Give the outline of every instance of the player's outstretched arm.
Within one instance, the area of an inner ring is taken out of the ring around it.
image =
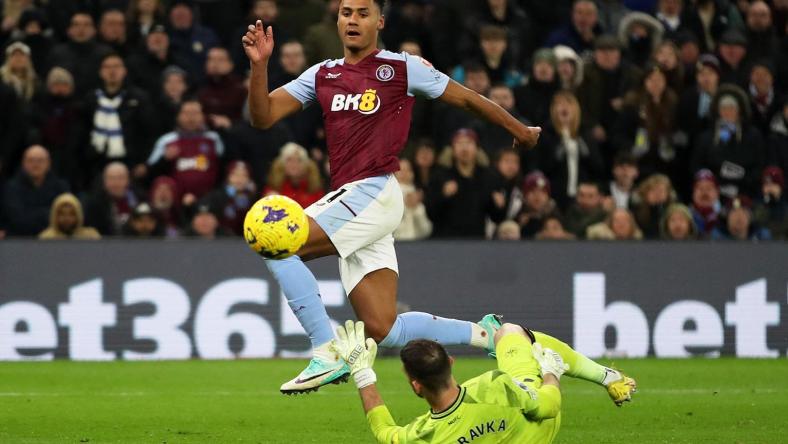
[[[514,144],[530,148],[536,145],[541,129],[537,127],[528,127],[514,117],[501,107],[488,99],[450,79],[444,92],[439,98],[443,101],[453,106],[470,111],[483,118],[506,129],[514,138]]]
[[[283,118],[300,110],[302,104],[281,87],[269,94],[268,87],[268,76],[267,69],[269,60],[273,51],[274,43],[273,31],[271,25],[264,30],[262,22],[258,20],[254,25],[249,25],[246,33],[242,38],[242,43],[246,54],[250,61],[251,71],[249,94],[249,106],[252,126],[263,129],[269,128]]]

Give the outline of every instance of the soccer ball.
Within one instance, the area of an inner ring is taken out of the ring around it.
[[[309,228],[308,218],[302,207],[291,198],[280,195],[271,195],[258,200],[249,210],[245,216],[244,225],[245,239],[250,248],[258,254],[269,259],[284,259],[296,253],[304,244],[308,238]]]

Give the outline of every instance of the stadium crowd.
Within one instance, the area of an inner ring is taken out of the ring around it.
[[[491,99],[523,121],[544,128],[538,146],[528,151],[512,146],[512,138],[502,129],[439,102],[416,99],[410,137],[398,175],[407,208],[394,238],[402,240],[433,238],[564,239],[692,239],[783,240],[788,236],[788,201],[784,192],[788,155],[788,1],[704,0],[390,0],[381,46],[423,56],[463,85]],[[22,236],[46,238],[155,237],[241,235],[244,213],[259,196],[280,192],[307,206],[327,192],[329,170],[320,108],[314,105],[265,131],[250,126],[246,101],[248,65],[239,40],[247,25],[258,18],[274,27],[276,46],[269,77],[271,90],[289,82],[314,63],[344,55],[335,27],[339,0],[0,0],[0,238]]]

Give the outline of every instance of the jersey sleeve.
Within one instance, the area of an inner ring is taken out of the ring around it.
[[[434,99],[442,95],[448,85],[449,77],[445,74],[433,67],[431,63],[421,57],[406,54],[405,59],[407,68],[408,90],[408,95],[421,95],[430,99]]]
[[[295,98],[305,107],[316,100],[317,96],[316,91],[316,75],[322,63],[322,62],[312,66],[305,71],[297,78],[287,83],[283,87],[289,94]]]
[[[367,418],[370,428],[377,443],[384,444],[397,444],[401,443],[399,436],[403,429],[396,424],[388,409],[385,405],[381,405],[374,408],[367,413]]]

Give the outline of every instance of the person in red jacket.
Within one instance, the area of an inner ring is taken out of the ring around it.
[[[324,184],[317,165],[314,161],[309,158],[305,148],[293,142],[283,145],[279,155],[272,164],[268,177],[267,184],[263,195],[280,194],[291,198],[305,208],[317,201],[325,194]]]

